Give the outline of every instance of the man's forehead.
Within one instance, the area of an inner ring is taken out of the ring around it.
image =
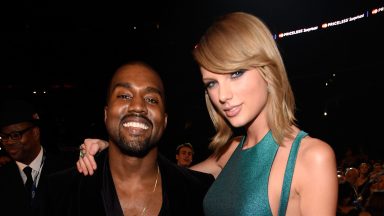
[[[5,126],[0,128],[0,132],[4,132],[18,130],[23,129],[27,126],[31,126],[33,124],[30,122],[19,122],[21,123],[17,123]]]
[[[191,148],[187,146],[183,146],[183,148],[182,146],[180,150],[183,151],[192,151],[192,149]]]
[[[147,67],[143,65],[127,65],[120,68],[115,75],[115,77],[119,77],[119,79],[121,79],[125,77],[130,79],[131,81],[129,82],[138,81],[142,81],[153,82],[159,85],[162,85],[161,79],[157,73],[150,68]]]

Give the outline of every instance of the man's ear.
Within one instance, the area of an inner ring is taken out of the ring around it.
[[[34,127],[33,126],[32,131],[34,136],[40,138],[40,127],[36,127],[38,126]]]
[[[165,124],[164,122],[164,128],[168,127],[167,126],[167,123],[168,115],[169,114],[165,113],[165,122],[164,120]]]
[[[107,114],[108,106],[105,106],[104,109],[104,123],[106,123],[107,118]]]

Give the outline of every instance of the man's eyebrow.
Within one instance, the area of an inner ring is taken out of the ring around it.
[[[155,87],[152,87],[150,86],[145,88],[145,92],[150,93],[156,93],[160,95],[161,96],[163,96],[163,90],[162,92],[159,88]],[[127,82],[121,82],[117,83],[113,86],[112,91],[119,87],[127,88],[128,89],[132,88],[132,84]]]
[[[162,96],[163,96],[163,92],[158,88],[154,87],[147,87],[146,90],[146,92],[151,93],[156,93]]]
[[[117,88],[119,87],[128,88],[126,89],[132,88],[132,84],[131,83],[123,82],[118,82],[120,83],[116,83],[115,86],[114,84],[111,90],[113,91]]]

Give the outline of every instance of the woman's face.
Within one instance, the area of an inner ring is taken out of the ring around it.
[[[265,108],[267,103],[268,95],[267,84],[260,74],[258,69],[254,68],[247,70],[241,70],[231,73],[214,73],[203,68],[200,68],[204,85],[211,101],[218,111],[235,127],[240,127],[252,124],[256,119],[260,119],[262,121],[266,121],[266,113]]]

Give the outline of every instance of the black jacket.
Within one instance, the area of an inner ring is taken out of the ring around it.
[[[74,157],[68,155],[53,153],[46,151],[45,154],[44,164],[42,168],[40,178],[35,197],[31,206],[29,203],[23,181],[17,165],[15,161],[10,162],[0,168],[0,216],[30,216],[39,214],[39,208],[41,205],[41,201],[44,200],[43,196],[44,196],[43,192],[45,191],[44,187],[46,187],[47,176],[60,170],[67,169],[71,163],[74,166],[75,162]]]
[[[71,169],[51,176],[46,206],[44,207],[46,216],[76,216],[85,215],[99,216],[112,215],[104,208],[103,195],[103,178],[105,182],[105,175],[111,175],[102,168],[108,158],[105,150],[101,155],[97,157],[98,169],[93,176],[84,176],[75,169]],[[198,216],[203,215],[203,199],[208,189],[215,179],[212,175],[195,171],[180,167],[169,161],[163,156],[159,154],[158,161],[162,180],[163,202],[160,215],[173,216]],[[113,199],[113,197],[108,195],[107,200]]]

